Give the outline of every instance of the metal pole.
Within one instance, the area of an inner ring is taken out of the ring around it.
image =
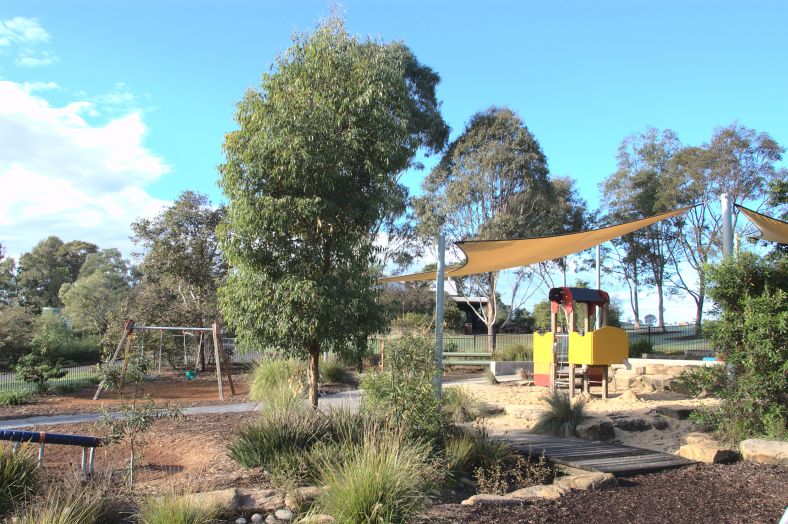
[[[733,253],[733,231],[731,207],[728,194],[723,192],[720,197],[722,213],[722,239],[723,257],[726,258],[730,257]]]
[[[598,290],[601,289],[601,245],[596,245],[596,287]],[[599,329],[601,325],[601,320],[602,306],[596,307],[595,324],[595,329]]]
[[[436,304],[435,327],[435,394],[437,399],[441,399],[443,356],[443,333],[442,328],[444,317],[444,304],[445,252],[445,235],[442,231],[438,239],[438,255],[436,281]]]

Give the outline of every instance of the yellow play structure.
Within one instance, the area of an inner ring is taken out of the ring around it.
[[[608,326],[609,296],[605,291],[594,289],[562,287],[551,289],[548,296],[551,303],[551,332],[542,334],[534,333],[534,384],[553,388],[568,387],[570,397],[574,395],[577,377],[581,379],[583,390],[587,392],[591,383],[601,384],[604,398],[608,396],[608,369],[611,364],[621,363],[628,357],[628,343],[626,333],[621,329]],[[576,330],[577,303],[585,304],[586,313],[583,317],[582,333]],[[566,332],[558,325],[557,318],[558,311],[563,311],[566,321]],[[595,312],[599,317],[599,328],[594,331],[590,323],[590,316]]]

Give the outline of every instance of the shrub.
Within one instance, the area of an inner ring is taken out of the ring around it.
[[[479,493],[498,495],[505,495],[509,490],[508,476],[501,465],[497,463],[486,468],[482,467],[478,467],[474,473],[474,478],[477,485],[477,489]]]
[[[496,349],[493,355],[493,359],[496,361],[529,361],[533,360],[533,349],[521,344],[516,344],[500,349]]]
[[[193,497],[179,495],[173,491],[164,495],[159,495],[146,497],[139,506],[138,521],[143,524],[199,524],[215,522],[225,509],[215,504],[200,503]]]
[[[691,369],[682,370],[676,378],[671,381],[671,386],[674,390],[691,395],[697,395],[703,392],[716,396],[724,391],[726,378],[725,373],[725,367],[720,365],[713,366]]]
[[[111,522],[109,515],[110,504],[107,491],[93,484],[82,486],[67,486],[50,490],[41,502],[28,508],[26,512],[16,518],[15,523],[20,524],[38,524],[42,523],[53,524],[100,524],[104,522]]]
[[[546,461],[543,454],[539,459],[535,459],[518,456],[515,463],[510,466],[505,466],[499,462],[484,467],[480,466],[476,468],[474,475],[479,493],[484,493],[498,495],[503,495],[513,489],[519,489],[536,485],[551,483],[556,475],[556,469]]]
[[[424,492],[434,480],[435,471],[429,460],[429,449],[427,445],[400,439],[390,433],[372,433],[366,436],[363,444],[348,449],[348,454],[340,464],[330,460],[320,464],[321,485],[327,486],[327,490],[315,501],[318,511],[332,516],[339,522],[374,523],[397,523],[411,521],[424,504]]]
[[[448,472],[452,475],[466,474],[471,473],[480,468],[486,469],[496,464],[511,465],[516,461],[517,454],[509,445],[491,440],[484,429],[470,429],[468,430],[460,430],[448,436],[445,443],[444,452],[445,461]]]
[[[248,424],[242,428],[237,437],[228,445],[229,456],[245,467],[267,467],[279,454],[293,450],[306,450],[326,434],[327,424],[322,414],[306,410],[283,411],[279,410],[266,410],[260,414],[257,420]]]
[[[585,412],[586,401],[580,397],[574,402],[569,398],[568,394],[555,390],[543,398],[548,405],[549,409],[540,416],[535,425],[531,428],[531,432],[536,433],[567,437],[574,436],[576,428],[586,417]]]
[[[9,390],[0,392],[0,406],[18,406],[32,402],[33,396],[28,390]]]
[[[702,406],[693,410],[689,415],[689,419],[703,431],[714,431],[720,427],[724,413],[719,407],[708,407]]]
[[[442,393],[443,401],[443,411],[451,422],[456,423],[463,423],[475,420],[483,415],[483,407],[465,388],[446,388]]]
[[[342,383],[348,381],[348,375],[347,370],[344,364],[334,357],[330,357],[323,360],[319,367],[320,381],[322,383]]]
[[[33,454],[24,450],[14,453],[0,447],[0,515],[23,502],[33,493],[37,483],[37,463]]]
[[[390,341],[386,351],[387,366],[385,371],[368,373],[362,378],[361,386],[364,391],[363,408],[391,421],[393,425],[403,428],[406,434],[413,438],[426,438],[436,443],[442,436],[446,423],[441,401],[435,398],[433,379],[434,375],[433,344],[430,340],[422,337],[404,336],[398,339]]]
[[[90,377],[67,382],[59,383],[51,385],[49,389],[52,394],[58,395],[62,395],[81,391],[87,388],[96,386],[99,382],[99,377]]]
[[[628,356],[631,358],[641,358],[644,353],[648,353],[653,352],[653,345],[647,338],[637,337],[639,338],[630,339],[629,343]]]

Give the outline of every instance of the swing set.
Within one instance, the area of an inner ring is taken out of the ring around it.
[[[121,357],[121,351],[123,351],[121,377],[121,385],[125,380],[129,358],[132,352],[132,343],[136,333],[140,333],[140,354],[144,355],[145,350],[144,339],[145,332],[159,332],[158,365],[159,372],[161,372],[162,354],[165,332],[179,332],[183,335],[184,362],[187,356],[186,341],[186,335],[198,337],[196,361],[200,363],[203,371],[205,366],[204,349],[205,334],[211,333],[213,343],[219,399],[225,400],[223,381],[223,367],[233,396],[236,394],[228,360],[222,344],[221,329],[219,323],[214,321],[211,327],[152,326],[138,325],[130,318],[125,324],[120,340],[111,358],[105,364],[113,367]],[[98,400],[103,388],[99,385],[92,400]]]

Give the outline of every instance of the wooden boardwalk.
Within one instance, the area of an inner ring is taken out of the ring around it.
[[[566,466],[591,471],[612,473],[617,476],[625,476],[651,472],[693,464],[690,460],[675,455],[617,444],[604,442],[596,442],[574,437],[560,437],[532,434],[525,430],[521,430],[493,436],[493,438],[510,443],[516,450],[534,457],[545,456],[549,461]]]

